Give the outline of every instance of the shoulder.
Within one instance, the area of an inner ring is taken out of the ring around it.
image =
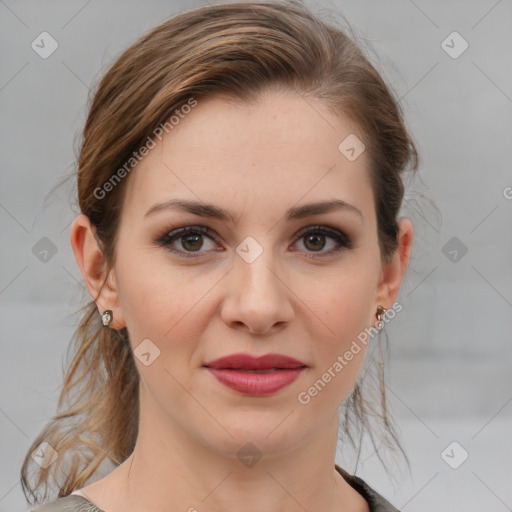
[[[30,510],[30,512],[103,512],[103,511],[81,496],[75,495],[67,495],[69,496],[58,498],[53,501]]]
[[[337,465],[335,465],[337,470],[351,486],[363,496],[368,503],[370,512],[401,512],[382,496],[371,488],[364,480],[356,476],[350,474]]]

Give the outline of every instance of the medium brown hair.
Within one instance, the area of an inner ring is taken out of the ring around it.
[[[361,132],[369,157],[369,170],[375,201],[380,252],[383,261],[389,261],[397,247],[397,218],[404,194],[403,173],[418,166],[417,152],[405,128],[399,102],[357,44],[339,28],[330,25],[298,2],[240,2],[201,7],[175,16],[153,29],[125,51],[102,78],[92,99],[83,134],[76,173],[79,207],[95,228],[109,270],[113,268],[116,257],[116,240],[128,175],[100,199],[96,193],[132,156],[155,130],[191,98],[222,95],[243,102],[255,101],[266,87],[275,86],[289,88],[304,97],[321,100],[328,108],[356,123]],[[83,314],[70,347],[73,357],[67,371],[57,407],[59,411],[45,427],[29,449],[21,470],[22,487],[27,499],[34,498],[36,502],[46,501],[48,488],[54,483],[60,498],[85,485],[106,459],[118,466],[131,454],[137,438],[139,407],[139,378],[126,328],[117,330],[103,328],[96,302],[91,301],[78,311]],[[374,412],[383,420],[384,430],[397,442],[387,412],[384,392],[377,407],[362,397],[359,380],[345,404],[343,431],[354,442],[353,428],[368,428],[368,414]],[[43,442],[48,442],[60,457],[47,468],[35,466],[30,454]],[[32,480],[28,477],[31,466],[36,470]],[[45,495],[36,494],[44,485]]]

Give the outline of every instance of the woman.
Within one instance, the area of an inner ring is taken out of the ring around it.
[[[91,105],[78,162],[78,195],[81,213],[71,225],[71,244],[85,283],[92,297],[76,333],[76,356],[67,372],[59,406],[68,403],[33,443],[21,472],[26,497],[54,481],[59,489],[58,499],[34,509],[39,512],[73,510],[117,512],[186,510],[191,511],[244,510],[385,512],[397,510],[365,482],[335,464],[340,407],[345,403],[365,425],[359,377],[368,347],[401,305],[396,301],[410,257],[413,229],[409,219],[397,219],[404,191],[402,176],[407,167],[417,168],[417,155],[396,102],[384,82],[351,39],[298,4],[248,2],[208,6],[183,13],[158,26],[125,51],[101,80]],[[110,460],[116,469],[98,479],[101,463]],[[37,470],[36,483],[29,482],[29,466]]]

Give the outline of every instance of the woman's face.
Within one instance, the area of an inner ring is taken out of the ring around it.
[[[373,194],[369,178],[367,154],[363,151],[355,160],[340,152],[339,145],[351,134],[364,138],[355,126],[329,112],[322,103],[287,92],[268,91],[257,106],[230,103],[217,98],[199,99],[197,104],[145,157],[129,176],[120,225],[114,274],[119,303],[114,307],[114,327],[127,326],[141,378],[141,410],[144,424],[160,429],[173,427],[220,453],[232,455],[249,441],[265,454],[284,453],[337,421],[337,412],[353,386],[360,371],[367,348],[362,342],[356,352],[353,343],[360,333],[374,325],[377,304],[390,308],[396,298],[398,277],[381,265]],[[282,369],[264,374],[245,369],[213,371],[204,365],[222,357],[242,353],[257,357],[267,354],[279,354],[299,360],[303,369]],[[171,200],[194,203],[196,213],[175,207],[160,206]],[[345,206],[304,210],[305,206],[333,201]],[[309,389],[320,379],[316,394]],[[172,233],[180,227],[191,231]],[[209,213],[222,211],[224,218]],[[321,378],[327,371],[332,378]],[[343,357],[350,350],[352,358]]]

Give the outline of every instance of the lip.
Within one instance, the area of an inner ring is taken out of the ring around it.
[[[274,368],[279,369],[295,369],[307,366],[303,362],[291,357],[279,354],[273,353],[257,357],[244,353],[235,353],[206,363],[203,365],[210,368],[221,369],[254,370],[266,370]]]
[[[223,357],[207,363],[203,366],[208,369],[219,382],[228,387],[241,393],[256,396],[273,394],[294,382],[306,367],[304,363],[294,358],[278,354],[269,354],[259,357],[255,357],[248,354],[240,353]]]

